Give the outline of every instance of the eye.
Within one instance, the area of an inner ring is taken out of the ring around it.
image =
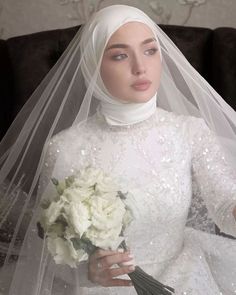
[[[152,48],[145,51],[145,55],[154,55],[158,50],[158,48],[154,47],[156,48]]]
[[[119,61],[124,59],[127,58],[127,54],[116,54],[118,55],[113,55],[112,58],[112,60]]]

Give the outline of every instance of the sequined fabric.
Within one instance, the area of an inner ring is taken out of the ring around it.
[[[175,115],[158,108],[155,114],[146,121],[134,125],[119,127],[109,126],[101,115],[97,114],[91,118],[86,124],[73,127],[55,136],[49,144],[48,154],[40,186],[43,191],[52,173],[57,179],[63,178],[77,170],[89,165],[102,168],[106,172],[116,178],[125,191],[129,191],[133,196],[130,202],[135,218],[125,234],[129,245],[135,257],[136,263],[149,273],[162,282],[174,287],[177,295],[189,294],[194,295],[229,295],[236,294],[236,241],[218,236],[213,234],[213,221],[226,233],[236,236],[236,223],[232,213],[233,208],[236,204],[236,176],[226,162],[224,155],[215,138],[202,119]],[[137,294],[132,287],[120,288],[105,288],[96,286],[88,282],[86,278],[86,264],[79,269],[80,275],[81,287],[78,294],[93,295],[132,295]],[[58,281],[62,280],[66,281],[66,271],[59,267],[57,272]],[[69,294],[67,289],[59,288],[55,285],[55,294]],[[52,186],[50,183],[47,187],[47,195],[52,193]],[[73,285],[71,281],[68,286]]]

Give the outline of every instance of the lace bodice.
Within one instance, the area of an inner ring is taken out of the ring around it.
[[[208,209],[208,214],[224,232],[236,236],[236,223],[232,213],[233,208],[236,204],[236,188],[235,175],[226,163],[223,154],[215,138],[202,119],[192,117],[180,116],[165,111],[158,108],[156,112],[152,117],[145,121],[134,125],[121,127],[109,126],[101,115],[97,114],[89,119],[87,124],[73,127],[56,135],[50,142],[46,159],[44,172],[41,178],[41,191],[47,184],[52,173],[55,178],[64,178],[76,170],[89,165],[100,168],[117,179],[125,191],[129,191],[133,196],[130,203],[135,214],[135,219],[125,233],[128,243],[136,258],[136,263],[142,266],[154,263],[158,263],[159,272],[180,250],[183,245],[184,230],[189,216],[189,225],[194,225],[193,219],[196,215],[198,201],[192,209],[192,215],[189,215],[193,192],[203,199]],[[53,193],[53,186],[49,183],[46,192],[47,196]],[[206,221],[199,218],[203,226]]]

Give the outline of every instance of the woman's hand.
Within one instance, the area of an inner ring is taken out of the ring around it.
[[[135,268],[134,264],[133,255],[131,255],[129,251],[125,252],[105,250],[98,249],[91,255],[89,259],[88,272],[88,279],[94,283],[98,283],[100,285],[105,287],[114,286],[131,286],[132,284],[131,280],[119,279],[115,277],[133,272]],[[117,264],[114,268],[113,266]]]

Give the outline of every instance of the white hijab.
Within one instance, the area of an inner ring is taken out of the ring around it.
[[[82,38],[82,43],[81,50],[84,54],[81,65],[86,84],[88,86],[96,69],[100,67],[104,49],[113,33],[123,25],[129,22],[140,22],[147,25],[152,31],[157,41],[160,54],[161,54],[160,46],[157,37],[155,25],[150,18],[141,11],[133,7],[117,5],[107,7],[96,13],[89,23],[85,26],[85,32],[87,29],[87,34],[84,34],[84,41]],[[140,122],[150,117],[156,111],[156,93],[148,102],[142,103],[129,103],[120,100],[112,96],[107,90],[102,80],[100,73],[98,75],[94,91],[94,95],[100,102],[98,109],[98,112],[104,116],[109,125],[127,125]],[[87,44],[85,49],[82,44]],[[88,41],[86,35],[90,37]]]

